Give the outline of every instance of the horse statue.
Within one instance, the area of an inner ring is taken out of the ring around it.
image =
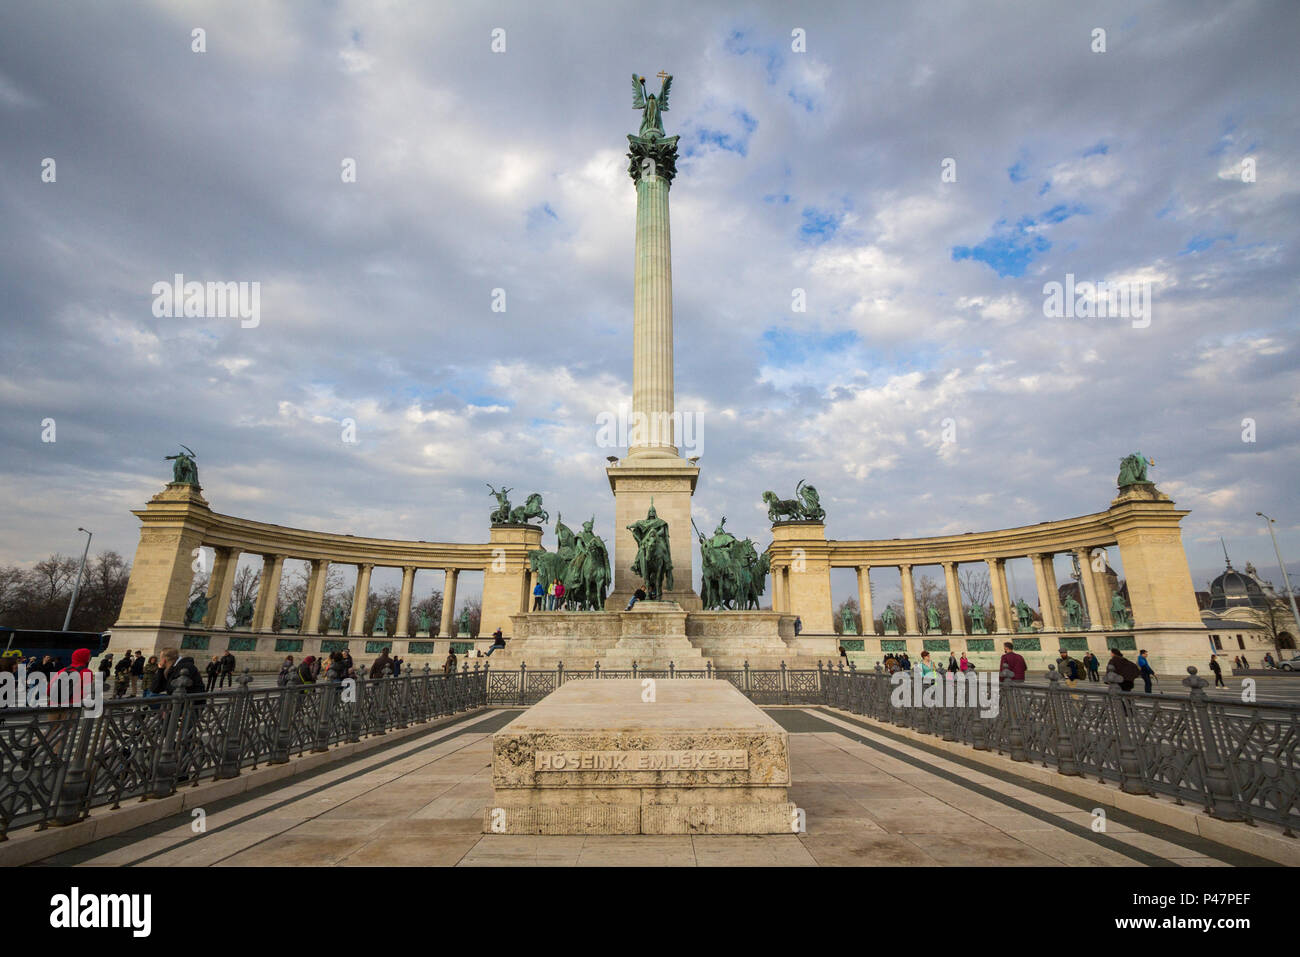
[[[584,523],[582,532],[572,538],[572,556],[568,562],[565,582],[566,598],[570,598],[581,610],[604,610],[608,588],[612,580],[607,548],[604,541],[594,533],[594,517]]]
[[[495,524],[504,524],[509,521],[511,506],[507,495],[512,489],[504,488],[498,492],[490,483],[486,483],[491,493],[496,499],[499,506],[490,513],[490,523]]]
[[[762,495],[762,499],[768,506],[768,520],[774,523],[783,519],[796,520],[802,518],[802,507],[800,502],[796,499],[781,500],[773,491],[765,491]]]
[[[824,521],[826,511],[821,507],[819,496],[815,488],[802,480],[796,485],[795,498],[782,500],[774,492],[765,491],[761,497],[768,506],[768,520],[774,523],[783,519],[791,521]]]
[[[183,484],[197,487],[199,485],[196,465],[195,461],[196,455],[192,450],[182,444],[181,447],[184,451],[175,455],[166,456],[165,460],[173,461],[173,484]]]
[[[542,507],[542,496],[535,491],[528,496],[524,505],[517,507],[509,512],[508,524],[527,524],[531,519],[538,518],[544,523],[549,522],[549,515]]]
[[[770,554],[766,551],[759,555],[750,539],[746,538],[744,542],[746,549],[745,559],[749,578],[745,591],[745,610],[756,609],[760,607],[759,600],[765,589],[766,578],[770,570]]]

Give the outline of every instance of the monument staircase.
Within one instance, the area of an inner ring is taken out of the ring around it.
[[[514,633],[504,649],[491,656],[493,669],[510,669],[526,663],[529,668],[552,669],[562,663],[567,670],[590,670],[598,661],[602,670],[629,670],[634,661],[639,668],[662,669],[671,661],[676,669],[703,670],[707,661],[717,668],[740,668],[747,661],[752,668],[814,667],[818,659],[831,660],[835,654],[833,638],[824,650],[794,636],[793,616],[767,611],[739,611],[687,612],[675,601],[641,601],[628,611],[542,611],[511,616]]]

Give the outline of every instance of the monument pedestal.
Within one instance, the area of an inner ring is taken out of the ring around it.
[[[483,810],[485,834],[765,834],[794,833],[797,811],[786,795],[790,779],[787,732],[726,681],[657,679],[648,689],[633,681],[576,681],[562,686],[493,735],[493,803]]]
[[[691,501],[699,475],[699,468],[674,454],[631,454],[618,464],[607,467],[607,474],[615,499],[614,553],[611,561],[614,580],[613,590],[605,602],[608,610],[621,611],[643,581],[630,570],[637,553],[637,544],[627,527],[646,517],[652,502],[658,516],[668,523],[670,548],[673,565],[674,589],[665,589],[662,599],[676,602],[688,612],[702,609],[701,599],[693,590],[693,545],[695,538],[691,523]]]

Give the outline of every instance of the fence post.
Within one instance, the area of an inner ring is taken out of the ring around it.
[[[75,736],[72,759],[62,780],[57,800],[53,805],[54,817],[52,822],[62,826],[75,823],[82,818],[82,802],[88,797],[89,783],[86,771],[86,753],[99,719],[88,715],[83,715],[73,719],[71,734]],[[77,711],[85,710],[78,707]]]
[[[363,718],[362,687],[362,678],[355,674],[344,680],[352,682],[351,689],[353,698],[351,711],[349,715],[347,735],[345,739],[346,743],[359,743],[361,734]]]
[[[744,689],[748,697],[750,690],[750,666],[748,661],[746,658],[743,662]]]
[[[149,797],[160,798],[165,797],[174,792],[179,769],[179,763],[175,739],[178,734],[182,712],[186,710],[186,690],[191,682],[187,674],[179,674],[176,680],[176,688],[168,695],[169,711],[162,746],[153,770],[152,780],[147,793]]]
[[[1029,761],[1025,750],[1023,733],[1018,720],[1016,703],[1018,688],[1013,687],[1010,682],[1014,675],[1010,667],[1004,667],[999,674],[1003,680],[1002,693],[1006,698],[1009,718],[1009,740],[1010,756],[1013,761],[1024,762]]]
[[[781,660],[780,667],[780,688],[782,696],[782,700],[783,704],[790,705],[790,698],[789,689],[787,680],[786,663]]]
[[[564,669],[563,662],[561,661],[557,663],[557,679],[556,686],[557,688],[563,684],[564,678]]]
[[[1068,724],[1065,700],[1065,688],[1060,684],[1061,676],[1053,665],[1049,665],[1048,678],[1050,683],[1049,699],[1056,728],[1057,754],[1057,772],[1065,776],[1081,776],[1075,758],[1073,739]]]
[[[341,685],[327,680],[323,686],[317,686],[315,693],[321,695],[321,700],[319,705],[312,753],[328,752],[329,744],[329,720]]]
[[[291,685],[281,689],[276,737],[268,764],[281,764],[288,763],[292,737],[292,719],[296,703],[294,696],[302,693],[291,689]]]
[[[1150,790],[1144,784],[1139,759],[1130,734],[1127,717],[1132,705],[1131,701],[1123,697],[1123,693],[1119,687],[1123,680],[1116,671],[1106,671],[1105,678],[1108,688],[1107,701],[1116,730],[1116,734],[1119,745],[1119,769],[1121,789],[1126,793],[1139,794],[1151,794]]]
[[[989,751],[987,718],[983,717],[977,708],[972,718],[972,746],[974,750]],[[969,671],[960,674],[959,680],[967,681],[967,700],[979,701],[978,678],[974,672]]]
[[[1206,811],[1217,818],[1228,821],[1240,821],[1246,819],[1239,806],[1237,792],[1224,756],[1220,753],[1219,744],[1209,712],[1209,700],[1204,690],[1209,682],[1199,676],[1195,666],[1188,666],[1189,676],[1180,682],[1189,689],[1189,697],[1196,716],[1196,724],[1205,763]]]
[[[670,660],[668,664],[668,669],[669,677],[671,680],[674,676],[674,662]]]
[[[241,739],[242,726],[250,693],[249,686],[253,678],[246,666],[243,671],[235,680],[239,687],[230,700],[220,759],[214,772],[214,780],[233,778],[240,775]]]
[[[521,661],[520,666],[519,681],[517,691],[516,706],[524,706],[526,682],[526,662]]]

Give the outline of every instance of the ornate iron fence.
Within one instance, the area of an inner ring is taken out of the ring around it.
[[[466,666],[458,674],[420,673],[391,677],[252,690],[248,673],[238,677],[239,688],[213,692],[106,700],[100,715],[88,718],[80,709],[7,709],[0,712],[0,841],[11,826],[75,823],[96,806],[118,807],[124,800],[166,797],[180,786],[237,776],[242,768],[287,762],[291,755],[328,751],[328,747],[487,705],[488,671]]]
[[[98,718],[82,718],[80,711],[12,710],[0,712],[0,840],[11,826],[75,823],[95,807],[170,795],[179,786],[236,776],[241,768],[287,762],[290,757],[481,707],[528,707],[571,680],[725,679],[757,704],[826,706],[1027,761],[1055,767],[1061,775],[1094,775],[1131,793],[1171,795],[1177,804],[1196,803],[1221,819],[1280,823],[1290,836],[1300,818],[1300,706],[1210,700],[1205,693],[1206,681],[1189,668],[1187,698],[1065,685],[1053,668],[1048,688],[1001,682],[996,714],[981,718],[979,708],[900,700],[888,675],[839,666],[808,669],[682,669],[570,670],[564,668],[495,670],[478,662],[454,675],[425,673],[356,682],[350,691],[338,681],[285,689],[248,689],[249,676],[239,677],[240,688],[203,694],[109,700]]]

